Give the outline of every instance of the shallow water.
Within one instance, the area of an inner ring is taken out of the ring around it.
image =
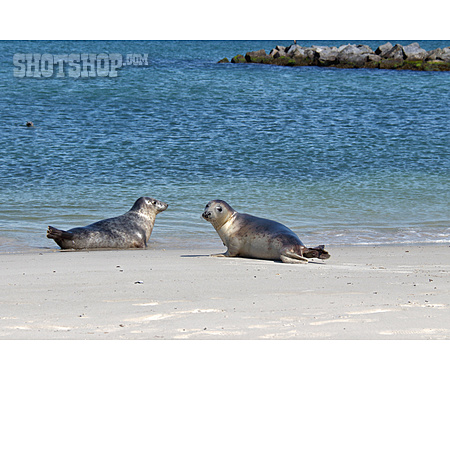
[[[151,240],[153,247],[213,246],[222,244],[212,227],[199,217],[208,200],[222,198],[239,211],[279,220],[296,231],[307,245],[330,244],[449,243],[450,239],[449,177],[450,171],[450,74],[405,71],[349,70],[308,67],[275,67],[259,65],[217,64],[218,59],[290,42],[266,41],[210,41],[0,42],[0,251],[58,247],[44,236],[48,224],[65,230],[126,212],[140,195],[152,196],[169,203],[169,209],[158,216]],[[14,78],[13,73],[13,53],[148,53],[149,66],[121,68],[117,78]],[[450,41],[419,41],[424,49],[450,46]],[[301,44],[341,45],[343,41],[301,42]],[[373,48],[387,41],[365,42]],[[35,128],[24,127],[27,120],[33,120]]]

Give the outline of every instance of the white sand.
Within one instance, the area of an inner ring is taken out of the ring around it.
[[[369,339],[450,339],[450,256],[449,245],[422,246],[328,247],[331,257],[328,261],[295,265],[239,258],[209,258],[209,250],[151,250],[71,252],[51,251],[22,254],[0,254],[1,283],[0,339]]]

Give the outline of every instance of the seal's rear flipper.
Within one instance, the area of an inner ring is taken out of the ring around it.
[[[307,259],[300,255],[296,253],[289,251],[287,251],[280,255],[280,258],[283,263],[292,263],[290,264],[297,263],[308,263]]]
[[[326,259],[330,258],[330,256],[328,252],[324,249],[324,245],[319,245],[319,246],[312,248],[305,248],[303,251],[303,256],[307,258],[313,258]]]
[[[57,239],[67,239],[72,240],[74,235],[70,232],[62,230],[57,229],[53,227],[49,226],[47,232],[47,238],[56,240]]]

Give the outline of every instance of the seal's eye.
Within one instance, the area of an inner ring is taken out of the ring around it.
[[[154,205],[156,205],[156,201],[154,199],[151,203]]]
[[[222,212],[222,208],[223,207],[219,206],[216,208],[218,212]]]

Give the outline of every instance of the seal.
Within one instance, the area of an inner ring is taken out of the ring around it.
[[[213,225],[227,249],[225,253],[211,256],[243,257],[261,259],[280,260],[284,263],[298,263],[307,262],[309,258],[329,259],[330,255],[322,245],[312,248],[306,247],[294,232],[284,225],[275,221],[237,212],[227,203],[221,200],[212,200],[206,206],[202,217]]]
[[[34,126],[33,122],[29,121],[26,123],[26,127],[34,127]]]
[[[52,239],[63,249],[125,248],[142,248],[146,247],[154,226],[155,219],[157,214],[167,209],[168,204],[149,197],[140,197],[129,211],[120,216],[99,221],[84,227],[73,228],[66,231],[49,226],[47,232],[47,238]]]

